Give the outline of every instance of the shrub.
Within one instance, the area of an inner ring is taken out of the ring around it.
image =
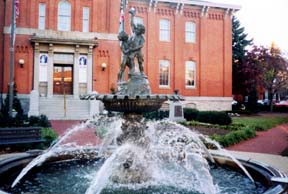
[[[183,110],[184,114],[184,118],[188,121],[196,120],[199,112],[197,109],[188,108],[184,108]]]
[[[49,146],[53,141],[57,139],[57,135],[55,131],[51,128],[42,128],[41,133],[42,138],[46,140],[45,144]]]
[[[47,127],[51,127],[51,125],[47,117],[48,116],[43,115],[37,116],[32,116],[28,118],[27,115],[17,114],[14,118],[9,116],[8,114],[4,114],[0,113],[0,127],[25,127],[32,126]]]
[[[197,120],[200,122],[215,124],[224,125],[228,125],[232,123],[232,119],[231,118],[228,114],[224,112],[210,111],[202,111],[198,113]]]
[[[30,116],[28,120],[29,124],[29,126],[34,126],[47,127],[51,127],[51,124],[48,119],[46,115],[41,115],[39,116]]]
[[[165,118],[168,118],[169,116],[169,111],[167,110],[161,110],[152,112],[146,113],[144,113],[144,118],[152,120],[161,120]]]
[[[245,140],[252,138],[256,136],[256,133],[254,129],[248,128],[243,128],[245,129],[234,131],[233,131],[223,136],[215,135],[211,136],[211,138],[219,142],[223,147],[227,147],[233,145],[242,141]]]

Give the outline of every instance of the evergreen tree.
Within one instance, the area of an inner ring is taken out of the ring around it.
[[[247,95],[248,95],[249,91],[247,88],[245,83],[247,79],[245,75],[245,71],[243,69],[245,68],[244,65],[246,58],[246,54],[247,52],[246,47],[253,44],[252,43],[253,39],[248,40],[246,35],[248,34],[244,33],[245,29],[244,27],[241,27],[240,21],[234,16],[233,15],[232,22],[232,55],[233,75],[232,82],[233,94],[236,95],[240,95],[243,97]]]

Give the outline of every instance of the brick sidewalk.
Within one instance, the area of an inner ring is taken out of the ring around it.
[[[78,145],[84,146],[85,145],[97,145],[100,143],[100,139],[96,136],[94,128],[85,128],[85,129],[78,132],[76,132],[69,137],[62,143],[75,143]],[[79,125],[81,121],[73,120],[50,120],[52,127],[59,136],[60,136],[64,135],[65,131],[67,131],[75,126]]]
[[[264,153],[269,154],[280,155],[284,150],[288,148],[288,124],[283,124],[278,126],[267,131],[259,132],[257,132],[257,136],[255,138],[245,141],[241,142],[238,144],[231,146],[227,148],[228,150],[241,151],[247,152]]]

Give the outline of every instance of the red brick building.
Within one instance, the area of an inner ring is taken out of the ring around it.
[[[75,117],[76,113],[86,117],[98,110],[98,103],[79,101],[79,95],[93,92],[104,93],[110,93],[112,88],[117,88],[117,75],[121,58],[121,53],[117,36],[119,25],[120,0],[29,0],[31,1],[20,0],[19,10],[20,14],[16,21],[15,62],[15,81],[19,95],[26,110],[31,114],[46,114],[51,118],[61,119],[64,115],[67,119]],[[202,110],[224,110],[231,109],[232,93],[232,37],[231,14],[239,9],[239,6],[192,0],[128,0],[127,11],[131,6],[137,9],[136,21],[144,24],[146,28],[144,52],[144,70],[148,77],[151,85],[152,93],[172,94],[175,89],[179,89],[181,95],[186,97],[185,105]],[[0,38],[0,94],[6,96],[9,82],[9,47],[12,0],[0,0],[0,28],[3,33]],[[125,14],[125,31],[130,32],[129,22],[129,13]]]

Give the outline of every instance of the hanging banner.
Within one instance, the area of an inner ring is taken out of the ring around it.
[[[48,54],[40,54],[39,57],[39,81],[42,82],[47,82],[48,80],[47,76],[48,72]]]
[[[78,60],[79,68],[79,83],[87,83],[87,56],[83,55],[80,55]]]

